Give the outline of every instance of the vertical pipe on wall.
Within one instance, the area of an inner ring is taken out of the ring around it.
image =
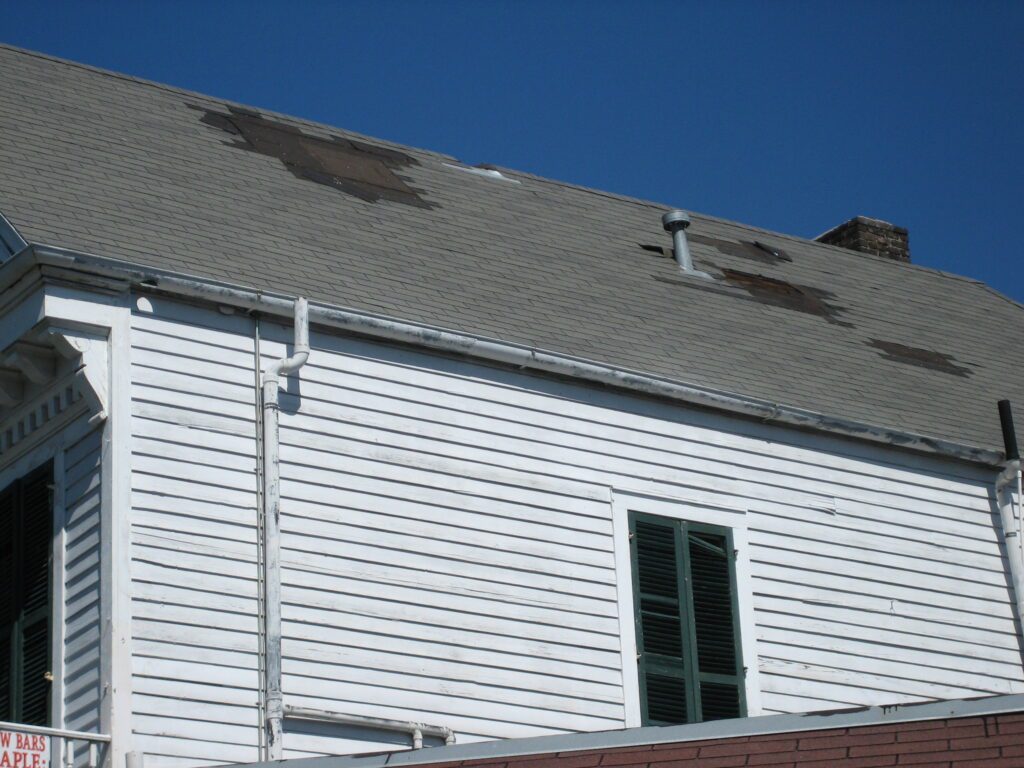
[[[266,649],[265,696],[266,718],[265,728],[268,756],[269,760],[281,760],[283,755],[282,735],[284,714],[282,688],[281,647],[280,504],[279,409],[278,401],[280,376],[295,372],[305,364],[309,353],[308,305],[304,297],[295,300],[294,341],[293,355],[271,363],[264,373],[262,388],[263,440],[263,530],[265,637]]]
[[[1024,503],[1022,496],[1022,466],[1010,402],[1005,399],[998,404],[1004,444],[1004,451],[1007,460],[995,483],[995,497],[999,509],[1007,560],[1015,594],[1016,616],[1024,633],[1024,542],[1022,538],[1022,522],[1021,507]]]
[[[260,319],[257,315],[254,319],[254,338],[253,383],[254,388],[256,452],[255,459],[257,520],[256,527],[257,573],[257,626],[258,630],[257,645],[258,686],[257,709],[257,744],[259,759],[265,762],[268,758],[265,732],[266,714],[266,640],[265,587],[264,578],[265,558],[264,554],[263,487],[263,426],[262,403],[262,358],[260,346]]]

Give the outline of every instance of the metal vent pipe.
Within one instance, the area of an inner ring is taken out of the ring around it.
[[[664,229],[672,234],[673,240],[674,257],[681,271],[688,273],[694,272],[694,268],[685,231],[689,227],[691,222],[687,213],[681,210],[675,210],[665,213],[662,217],[662,222]]]

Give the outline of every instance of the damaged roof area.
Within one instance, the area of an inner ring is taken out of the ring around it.
[[[201,122],[235,136],[228,146],[277,158],[296,177],[334,188],[368,202],[384,200],[426,208],[433,207],[399,175],[398,170],[417,163],[410,155],[336,135],[329,140],[306,134],[294,126],[270,119],[252,110],[228,106],[224,112],[189,104],[191,108],[201,112]]]
[[[962,365],[958,365],[952,355],[930,350],[906,345],[895,342],[876,339],[871,339],[869,345],[879,350],[886,359],[901,363],[963,377],[972,375],[972,370]]]
[[[0,45],[0,145],[6,148],[0,180],[0,209],[26,240],[220,281],[547,351],[680,383],[981,448],[1002,450],[995,401],[1005,398],[1024,404],[1024,308],[975,281],[695,213],[686,234],[695,267],[712,279],[682,276],[660,218],[668,207],[504,169],[470,173],[456,158],[218,100]]]

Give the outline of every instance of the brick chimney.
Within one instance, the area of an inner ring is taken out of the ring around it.
[[[816,241],[860,252],[909,263],[910,257],[908,230],[885,221],[862,216],[858,216],[818,236]]]

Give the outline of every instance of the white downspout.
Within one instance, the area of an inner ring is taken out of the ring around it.
[[[1021,517],[1019,509],[1021,504],[1022,464],[1020,458],[1007,462],[997,479],[995,486],[996,498],[999,509],[1007,558],[1016,601],[1016,614],[1024,632],[1024,558],[1022,554]],[[1014,490],[1016,490],[1017,510],[1014,503]]]
[[[295,372],[305,364],[309,355],[308,302],[303,298],[297,298],[294,304],[294,354],[270,364],[263,375],[262,385],[263,449],[264,585],[266,664],[266,678],[264,682],[266,694],[266,728],[268,760],[281,760],[283,756],[282,740],[284,713],[282,689],[281,633],[280,500],[279,416],[279,377]]]

